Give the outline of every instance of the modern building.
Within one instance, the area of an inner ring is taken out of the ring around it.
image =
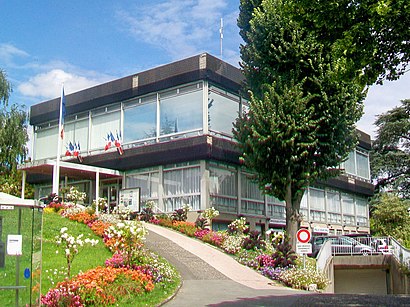
[[[189,204],[193,212],[189,218],[195,219],[198,211],[214,206],[221,213],[212,225],[216,229],[222,229],[239,216],[245,216],[253,227],[262,230],[285,227],[285,210],[284,203],[270,196],[263,195],[252,178],[252,174],[239,163],[240,153],[232,137],[232,123],[247,103],[246,99],[241,96],[241,87],[244,77],[239,69],[208,54],[204,53],[90,88],[66,96],[66,113],[64,127],[64,145],[61,151],[60,176],[60,186],[75,186],[81,191],[87,192],[87,204],[97,197],[106,197],[111,204],[117,205],[122,192],[139,188],[141,202],[154,201],[157,212],[170,212]],[[345,173],[339,177],[323,182],[318,182],[307,190],[302,202],[303,225],[319,232],[341,233],[369,231],[369,214],[368,199],[373,193],[373,186],[370,181],[369,154],[371,143],[369,135],[360,131],[360,142],[343,166]],[[35,185],[36,197],[46,196],[52,192],[52,179],[56,158],[59,133],[58,125],[60,97],[31,106],[30,123],[34,129],[33,154],[32,161],[19,167],[24,171],[27,181]],[[79,149],[83,162],[65,154],[70,148],[70,142]],[[115,146],[108,146],[116,139],[121,141],[123,155],[118,153]]]

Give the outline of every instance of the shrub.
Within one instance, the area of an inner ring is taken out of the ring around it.
[[[287,269],[280,272],[278,278],[282,282],[286,285],[298,289],[303,289],[307,290],[310,284],[316,284],[318,289],[325,289],[329,283],[328,279],[321,273],[317,272],[315,268],[311,267],[307,267],[304,269],[293,267]]]
[[[279,241],[279,237],[275,242],[277,243],[276,246],[276,251],[272,254],[272,258],[274,262],[274,267],[283,267],[285,268],[290,266],[294,266],[296,263],[297,256],[296,254],[292,249],[289,238],[287,234],[284,234],[282,239],[283,240]]]
[[[209,231],[208,233],[204,235],[202,239],[203,241],[218,247],[221,247],[226,238],[226,236],[224,233],[220,232]]]
[[[187,236],[194,237],[197,230],[197,228],[195,225],[195,223],[182,221],[174,221],[172,224],[172,228],[178,231],[187,235]]]
[[[225,252],[226,252],[230,254],[235,254],[240,251],[242,247],[242,243],[244,239],[244,236],[236,235],[238,236],[227,236],[221,246]]]
[[[199,229],[201,230],[197,230],[195,233],[195,237],[202,240],[204,236],[208,234],[209,232],[210,234],[210,230],[208,229]]]
[[[203,217],[207,219],[211,220],[216,217],[219,216],[219,211],[217,210],[213,207],[205,209],[203,213],[202,214]]]
[[[153,218],[154,220],[154,212],[152,208],[146,207],[148,208],[143,208],[140,214],[140,220],[143,221],[150,222]]]
[[[242,243],[242,247],[247,250],[256,249],[260,249],[265,250],[266,246],[266,245],[265,241],[261,239],[260,232],[255,230],[254,231],[250,231],[248,237],[245,237]]]
[[[228,225],[228,229],[227,230],[229,234],[242,234],[248,227],[246,224],[246,218],[244,217],[240,217],[240,218],[233,221]]]
[[[143,241],[145,240],[146,230],[139,221],[124,221],[111,226],[105,231],[104,238],[104,242],[109,248],[113,252],[121,252],[125,260],[126,265],[130,265],[136,261],[140,256],[140,251],[143,245]]]
[[[171,218],[174,221],[186,221],[187,219],[187,211],[183,209],[177,209],[172,213]]]
[[[195,222],[196,227],[200,228],[201,229],[205,229],[208,225],[209,227],[208,219],[201,216],[198,216]]]

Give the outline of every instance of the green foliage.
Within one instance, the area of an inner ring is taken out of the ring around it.
[[[197,228],[204,229],[208,226],[209,226],[209,224],[208,219],[201,216],[198,216],[195,222],[195,225]]]
[[[261,234],[259,231],[253,230],[254,231],[249,231],[249,233],[247,237],[246,236],[242,243],[242,247],[247,250],[254,250],[256,249],[265,250],[266,246],[266,242],[261,238]]]
[[[13,171],[9,174],[3,174],[3,176],[0,176],[0,192],[2,192],[19,197],[21,197],[22,187],[22,173],[19,171]],[[34,188],[30,184],[26,183],[25,188],[25,197],[26,199],[30,199],[34,198]]]
[[[325,275],[317,271],[315,267],[307,266],[305,269],[301,268],[292,267],[288,269],[281,272],[279,276],[279,280],[284,283],[284,284],[293,288],[299,289],[308,290],[310,285],[316,285],[318,289],[324,289],[328,286],[330,282]]]
[[[11,83],[7,80],[7,76],[5,72],[5,71],[0,69],[0,102],[1,102],[5,105],[7,105],[10,94],[12,92],[12,88]]]
[[[285,234],[282,238],[277,237],[273,244],[276,249],[274,253],[272,254],[273,266],[276,267],[280,267],[285,268],[290,266],[294,266],[296,264],[297,256],[291,246],[289,236]]]
[[[388,193],[382,193],[375,196],[372,201],[372,209],[370,222],[373,235],[378,236],[392,236],[408,248],[410,248],[410,214],[408,211],[410,207],[410,201],[401,198],[394,194]]]
[[[242,149],[245,166],[257,173],[257,182],[262,190],[286,202],[287,230],[293,238],[301,220],[299,212],[301,199],[306,188],[318,179],[324,179],[338,174],[338,167],[357,143],[355,124],[362,114],[363,102],[365,96],[364,85],[350,74],[350,65],[347,59],[332,51],[330,42],[323,41],[316,32],[311,30],[298,15],[299,9],[294,1],[272,0],[270,1],[241,1],[240,13],[238,24],[241,28],[241,34],[246,44],[241,47],[242,65],[250,95],[249,110],[238,119],[234,126],[234,135]],[[292,245],[297,240],[292,238]]]
[[[394,80],[406,71],[406,67],[410,60],[409,36],[410,20],[410,7],[407,0],[384,1],[364,0],[333,0],[323,1],[296,0],[289,1],[293,16],[306,28],[315,35],[320,43],[326,46],[327,52],[332,52],[338,58],[345,58],[347,65],[346,78],[359,78],[362,84],[372,84],[377,81],[381,83],[383,79]]]
[[[17,165],[25,161],[28,150],[26,146],[28,141],[27,124],[27,113],[16,105],[13,105],[9,110],[4,108],[0,113],[0,172],[3,174],[9,175],[17,170]]]
[[[375,123],[378,128],[376,139],[373,144],[371,155],[372,174],[372,178],[377,181],[376,190],[381,191],[386,190],[392,190],[397,192],[402,196],[406,198],[410,198],[410,171],[409,167],[410,163],[410,99],[401,101],[402,105],[394,108],[386,113],[379,115]]]

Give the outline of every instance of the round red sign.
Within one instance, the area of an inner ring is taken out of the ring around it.
[[[298,242],[303,243],[307,243],[309,242],[311,238],[311,234],[309,230],[305,229],[299,229],[297,233],[297,238]]]

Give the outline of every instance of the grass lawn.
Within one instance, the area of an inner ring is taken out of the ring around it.
[[[104,244],[102,238],[95,235],[87,225],[67,219],[56,213],[44,213],[43,218],[42,266],[41,285],[41,293],[45,294],[59,282],[65,280],[67,269],[67,261],[63,250],[57,247],[55,239],[60,233],[61,228],[68,227],[67,233],[75,237],[83,233],[82,241],[87,238],[100,240],[96,246],[85,244],[72,261],[71,272],[72,277],[80,273],[99,266],[104,267],[107,259],[111,258],[112,254]],[[179,275],[177,273],[175,279],[171,282],[155,284],[155,288],[152,292],[141,294],[130,293],[116,303],[120,306],[152,306],[157,305],[174,293],[180,282]],[[15,278],[15,261],[16,257],[6,256],[7,263],[5,269],[0,269],[0,276],[2,280],[0,286],[5,282],[6,278],[10,279],[9,284],[13,285]],[[15,291],[7,290],[0,290],[0,306],[7,306],[14,305]],[[20,291],[22,298],[18,304],[22,306],[29,302],[29,293],[28,291]],[[30,254],[30,250],[24,250],[24,243],[23,245],[23,253]],[[167,263],[166,265],[171,270],[176,270]],[[3,223],[3,232],[5,229],[5,223]],[[160,262],[165,262],[161,257]],[[26,289],[30,288],[29,282]],[[23,268],[28,264],[22,264]]]

